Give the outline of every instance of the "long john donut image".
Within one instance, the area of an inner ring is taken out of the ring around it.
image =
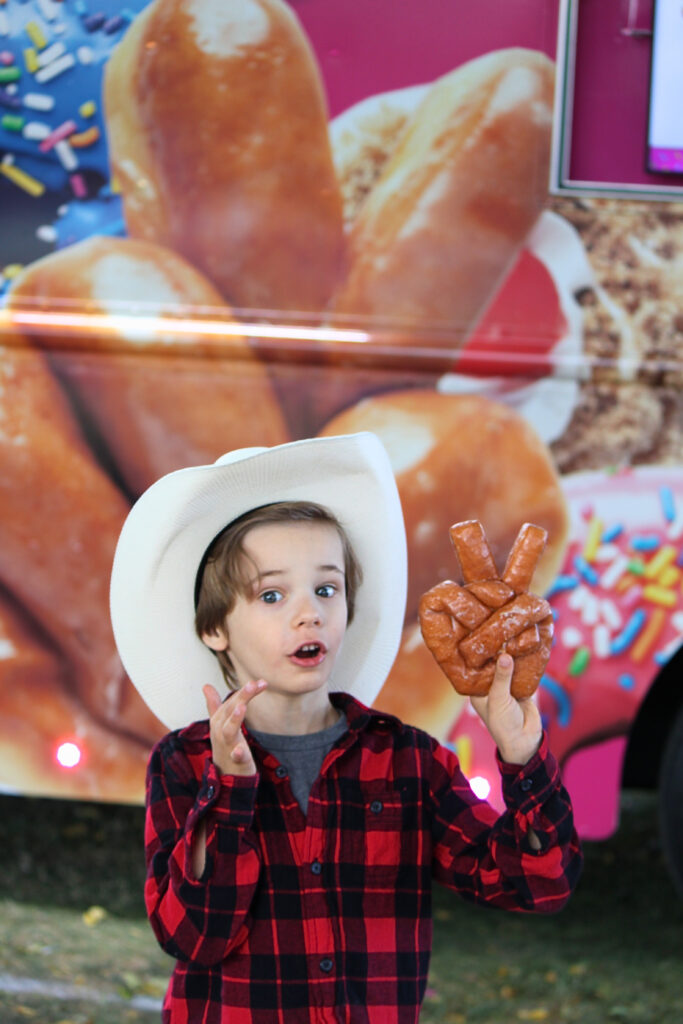
[[[419,607],[419,620],[425,643],[458,693],[475,697],[487,694],[494,676],[496,658],[504,650],[514,658],[511,692],[516,699],[528,698],[535,692],[549,657],[553,633],[553,619],[549,604],[543,599],[526,592],[545,544],[547,531],[527,522],[521,527],[508,557],[503,574],[499,576],[483,527],[477,519],[452,525],[450,532],[451,541],[462,570],[464,586],[448,580],[440,583],[423,595]]]

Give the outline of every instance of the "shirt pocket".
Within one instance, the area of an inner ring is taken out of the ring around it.
[[[365,792],[364,811],[364,860],[366,868],[381,867],[398,869],[401,862],[404,818],[402,797],[400,792],[385,786]]]

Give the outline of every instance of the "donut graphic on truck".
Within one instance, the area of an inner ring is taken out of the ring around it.
[[[143,801],[146,758],[164,728],[144,705],[120,665],[109,623],[107,586],[118,532],[132,503],[159,475],[187,465],[209,463],[233,448],[362,430],[376,432],[389,453],[402,501],[408,542],[409,586],[402,645],[376,703],[454,748],[475,792],[500,805],[494,748],[466,698],[454,692],[423,642],[416,613],[422,593],[459,572],[447,531],[455,521],[480,520],[499,570],[523,522],[534,523],[549,535],[529,590],[550,602],[554,623],[553,647],[535,698],[573,800],[579,832],[586,840],[606,837],[617,828],[622,786],[659,788],[663,843],[676,885],[683,890],[683,694],[679,679],[683,628],[683,440],[680,295],[683,289],[683,203],[551,195],[548,190],[557,26],[543,0],[480,1],[475,25],[468,5],[358,0],[306,3],[284,0],[98,0],[8,0],[0,5],[0,491],[4,510],[0,555],[0,787],[7,792],[133,803]],[[380,26],[391,18],[392,32],[379,47]]]

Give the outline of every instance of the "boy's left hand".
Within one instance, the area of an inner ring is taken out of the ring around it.
[[[488,695],[481,697],[471,697],[471,703],[487,728],[497,746],[503,760],[509,764],[524,765],[535,755],[539,748],[542,736],[542,725],[538,707],[532,698],[516,699],[511,696],[510,689],[514,664],[511,655],[504,653],[498,657],[494,677]]]

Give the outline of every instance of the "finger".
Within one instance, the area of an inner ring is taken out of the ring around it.
[[[530,523],[525,523],[521,527],[509,553],[502,579],[518,594],[528,590],[532,577],[545,546],[547,538],[547,530]]]
[[[233,730],[237,730],[246,716],[248,703],[268,686],[265,680],[259,680],[249,682],[231,695],[225,703],[226,715],[224,726],[231,723]]]
[[[494,674],[488,696],[488,712],[494,707],[500,708],[511,700],[511,687],[514,668],[514,659],[504,651],[496,661]]]
[[[221,698],[216,689],[212,685],[208,684],[202,688],[206,704],[209,717],[210,719],[212,717],[222,704]]]
[[[242,765],[248,762],[251,757],[251,752],[245,743],[239,742],[232,750],[230,755],[232,760],[238,765]]]
[[[450,529],[450,538],[460,564],[465,584],[498,578],[498,573],[482,524],[477,520],[469,520],[452,525]]]

